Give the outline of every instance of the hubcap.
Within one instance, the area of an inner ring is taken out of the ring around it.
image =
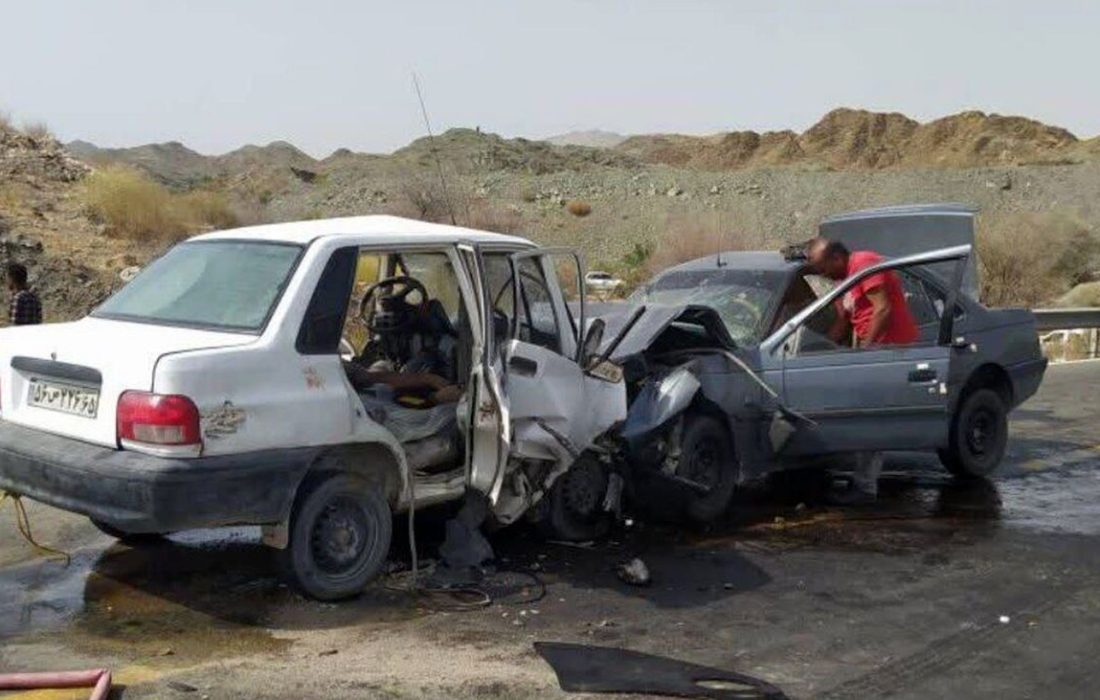
[[[982,409],[974,412],[971,416],[967,426],[966,437],[968,449],[976,456],[983,456],[991,446],[995,444],[997,429],[995,418],[990,411]]]
[[[317,518],[314,524],[311,540],[313,557],[319,569],[333,575],[343,573],[354,567],[366,549],[368,538],[368,532],[366,520],[362,511],[351,499],[339,498],[330,503]]]

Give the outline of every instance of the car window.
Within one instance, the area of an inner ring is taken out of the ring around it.
[[[917,324],[921,326],[938,323],[940,319],[940,310],[934,305],[923,280],[908,270],[900,270],[899,274],[903,287],[906,300]],[[939,308],[942,309],[942,301]]]
[[[214,240],[182,243],[151,264],[94,311],[92,316],[234,331],[257,332],[262,330],[288,282],[302,251],[301,246],[267,242]]]
[[[517,312],[518,338],[523,341],[531,343],[558,353],[562,353],[562,343],[553,302],[553,297],[539,259],[527,257],[519,260],[517,266],[520,280],[519,291],[519,307]]]

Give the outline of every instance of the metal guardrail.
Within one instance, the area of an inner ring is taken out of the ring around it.
[[[1037,309],[1033,310],[1036,320],[1036,329],[1040,332],[1045,332],[1059,330],[1100,328],[1100,308],[1068,308],[1064,309]]]

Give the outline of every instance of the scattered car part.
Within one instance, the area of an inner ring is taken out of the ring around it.
[[[567,692],[594,693],[626,693],[642,695],[662,695],[689,698],[706,698],[716,700],[786,700],[786,695],[777,687],[765,681],[742,674],[624,649],[555,642],[534,642],[535,651],[554,669],[561,689]]]
[[[644,561],[639,558],[634,558],[616,565],[614,569],[617,575],[623,582],[633,586],[643,587],[649,585],[652,581],[650,573],[648,568]]]

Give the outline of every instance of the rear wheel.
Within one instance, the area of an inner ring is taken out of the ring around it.
[[[90,518],[90,522],[99,530],[103,533],[118,540],[123,543],[130,546],[141,546],[154,545],[163,542],[168,533],[130,533],[117,528],[105,522],[95,519]]]
[[[992,389],[984,388],[966,394],[956,411],[950,430],[948,447],[938,451],[941,462],[954,476],[964,478],[985,477],[992,473],[999,465],[1005,453],[1008,437],[1007,407],[999,394]]]
[[[288,547],[280,553],[282,566],[290,581],[306,594],[320,600],[336,600],[357,595],[380,573],[388,555],[392,534],[392,514],[388,503],[376,487],[363,480],[347,474],[336,474],[307,480],[300,489],[290,518]]]
[[[681,454],[676,471],[677,476],[697,485],[699,489],[692,489],[686,504],[686,513],[691,520],[700,523],[713,522],[726,513],[736,485],[738,467],[728,429],[722,422],[712,416],[696,414],[686,416],[681,442]]]

